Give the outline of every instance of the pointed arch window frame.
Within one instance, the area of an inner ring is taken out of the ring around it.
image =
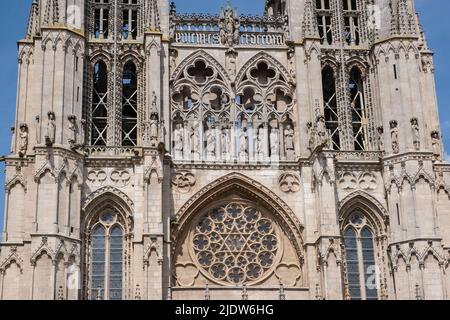
[[[347,280],[347,291],[349,299],[354,300],[377,300],[381,299],[380,279],[378,258],[376,253],[377,249],[376,236],[376,231],[368,221],[367,217],[361,211],[355,210],[350,216],[347,222],[342,229],[342,234],[345,257],[345,273],[344,275]],[[369,281],[375,281],[376,288],[369,288]],[[370,236],[363,234],[369,232]]]

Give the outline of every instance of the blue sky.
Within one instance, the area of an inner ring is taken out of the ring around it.
[[[1,63],[0,76],[0,106],[2,111],[0,118],[0,155],[5,155],[9,153],[11,139],[10,128],[14,122],[16,98],[17,64],[17,50],[16,41],[24,37],[29,9],[32,0],[7,1],[7,5],[3,5],[0,14],[0,38],[2,42],[0,49],[0,59]],[[447,15],[450,10],[450,0],[416,0],[416,9],[420,13],[421,21],[425,29],[429,45],[435,52],[436,80],[437,91],[439,102],[441,121],[445,145],[450,149],[450,109],[447,105],[450,101],[450,74],[449,70],[450,64],[450,20]],[[177,0],[177,10],[181,12],[218,12],[219,8],[226,4],[226,0]],[[239,13],[262,13],[264,5],[264,0],[232,0],[231,4],[239,9]],[[4,164],[0,165],[0,231],[3,225],[4,187]]]

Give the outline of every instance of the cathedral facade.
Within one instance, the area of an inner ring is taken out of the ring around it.
[[[0,299],[88,299],[92,300],[165,299],[448,299],[450,295],[450,165],[443,161],[443,149],[435,88],[433,59],[412,0],[267,0],[264,15],[243,15],[228,3],[216,14],[184,14],[166,0],[32,0],[26,37],[18,43],[18,84],[16,121],[12,129],[11,153],[6,158],[5,219],[0,258]]]

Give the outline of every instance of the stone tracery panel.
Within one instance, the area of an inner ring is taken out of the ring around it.
[[[296,152],[295,148],[296,126],[293,120],[294,98],[294,89],[288,72],[270,56],[260,54],[251,59],[242,69],[236,78],[236,85],[232,88],[230,84],[230,75],[211,57],[200,52],[188,58],[175,72],[171,89],[172,143],[172,154],[176,160],[243,161],[295,160]]]
[[[193,221],[175,262],[176,276],[176,287],[189,287],[201,284],[210,283],[221,286],[254,285],[264,284],[277,286],[280,282],[287,286],[292,287],[300,285],[301,267],[292,245],[270,213],[252,203],[245,200],[235,200],[215,205],[206,210],[198,218]]]

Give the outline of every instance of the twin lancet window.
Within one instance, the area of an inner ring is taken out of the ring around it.
[[[138,0],[93,0],[93,37],[97,39],[108,39],[116,31],[117,35],[120,35],[123,40],[135,40],[138,36],[138,13],[139,7]],[[119,30],[114,27],[115,21],[122,21],[121,25]],[[121,5],[121,10],[114,10],[113,5],[118,6]],[[115,16],[115,14],[120,15],[122,16]]]
[[[121,138],[120,145],[125,146],[136,146],[138,143],[138,79],[136,65],[130,61],[123,66],[121,88],[116,85],[116,90],[121,90],[122,94],[122,98],[120,102],[115,100],[111,92],[114,85],[112,77],[109,77],[108,67],[103,61],[99,61],[94,65],[93,72],[93,82],[91,115],[91,126],[90,130],[91,134],[91,145],[98,146],[117,145],[114,133],[119,129]],[[116,128],[116,118],[119,113],[121,128]],[[118,105],[120,108],[120,112],[115,111]]]
[[[332,45],[336,39],[334,39],[332,32],[333,28],[339,29],[335,24],[342,20],[340,19],[335,19],[336,15],[335,10],[340,8],[338,0],[320,0],[316,0],[316,12],[319,35],[323,44]],[[342,1],[342,17],[344,33],[343,35],[345,43],[348,45],[359,45],[361,41],[360,36],[360,23],[361,9],[358,8],[357,0],[339,0]]]
[[[337,98],[338,94],[337,89],[337,80],[334,69],[329,66],[325,66],[322,71],[322,80],[325,122],[330,141],[330,145],[333,150],[340,150],[342,146],[341,143],[342,139],[341,134],[345,132],[344,125],[340,120],[340,115],[347,113],[351,117],[352,133],[352,147],[356,150],[367,150],[368,145],[367,126],[367,112],[365,102],[365,83],[361,71],[356,67],[351,68],[348,77],[348,84],[340,86],[347,91],[346,94],[348,98],[346,104],[339,104]]]
[[[91,254],[89,258],[91,259],[90,282],[90,298],[93,300],[121,300],[123,287],[123,229],[116,221],[116,216],[112,214],[106,214],[101,216],[97,224],[94,226],[91,237]]]

